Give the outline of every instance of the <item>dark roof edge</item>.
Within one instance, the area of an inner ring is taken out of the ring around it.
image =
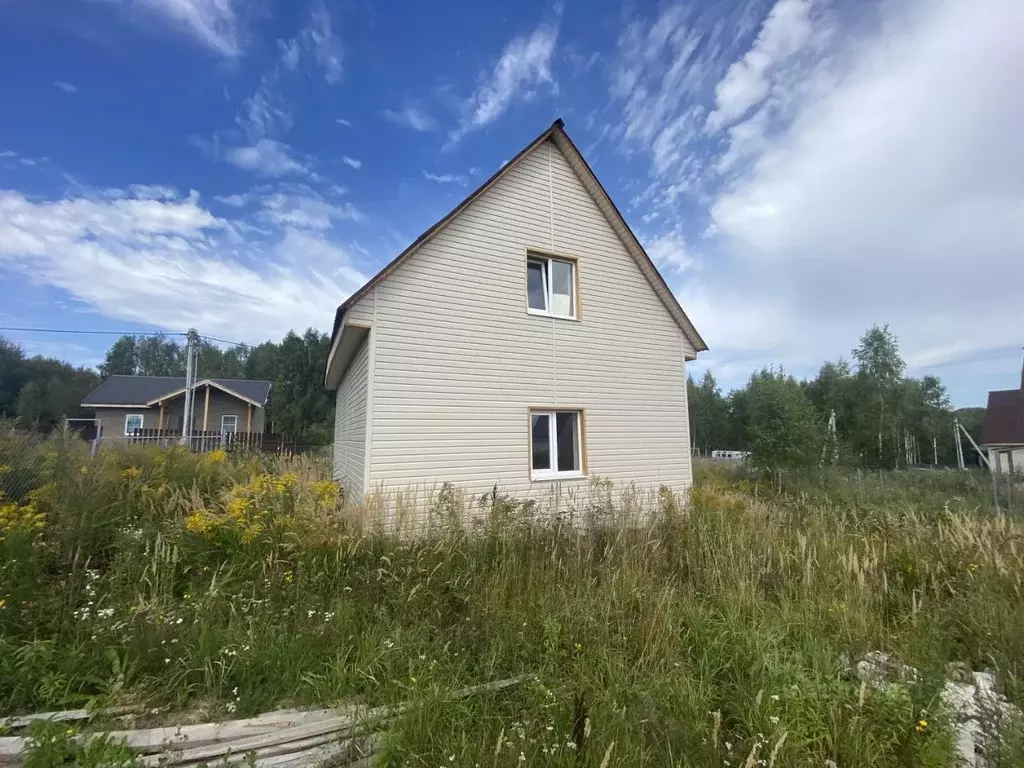
[[[555,130],[564,128],[563,118],[558,118],[546,129],[492,175],[458,204],[447,214],[418,236],[415,240],[351,295],[337,308],[331,340],[333,345],[341,325],[344,312],[389,274],[405,257],[416,249],[469,205],[525,155],[549,137]]]
[[[695,352],[708,351],[708,346],[688,317],[661,273],[648,254],[616,205],[613,199],[608,193],[590,166],[582,152],[578,148],[566,131],[562,130],[561,134],[578,157],[586,170],[592,178],[603,196],[608,202],[625,229],[659,281],[677,310],[679,311],[687,326],[684,330],[692,333],[693,338],[689,339],[693,344]]]

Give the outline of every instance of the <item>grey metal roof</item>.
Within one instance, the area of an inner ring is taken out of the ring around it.
[[[84,398],[82,402],[82,406],[97,405],[145,405],[149,402],[164,395],[184,389],[185,385],[185,377],[115,375],[110,377]],[[209,379],[216,384],[237,393],[265,406],[272,382],[263,380],[229,379]]]

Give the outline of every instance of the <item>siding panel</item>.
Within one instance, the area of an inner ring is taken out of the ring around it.
[[[682,332],[556,146],[548,141],[529,155],[374,289],[375,366],[370,486],[388,491],[435,487],[449,480],[478,495],[496,485],[518,497],[544,498],[552,493],[552,481],[530,481],[528,461],[528,406],[585,407],[589,471],[622,485],[689,487],[691,480],[684,351],[689,349]],[[525,256],[528,247],[559,252],[579,258],[582,321],[535,317],[526,313]],[[587,484],[579,480],[559,483],[570,490]]]
[[[357,351],[336,392],[336,405],[334,447],[334,477],[343,486],[347,498],[355,502],[361,500],[363,493],[365,462],[368,385],[369,335]]]

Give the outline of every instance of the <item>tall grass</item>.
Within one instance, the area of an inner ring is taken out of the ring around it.
[[[321,463],[145,450],[103,451],[93,460],[76,443],[58,438],[27,451],[0,446],[0,489],[31,472],[34,488],[8,495],[0,561],[0,710],[12,712],[76,706],[140,704],[219,716],[240,716],[282,705],[422,700],[388,735],[382,765],[536,765],[825,766],[952,765],[951,733],[936,700],[950,661],[998,671],[1012,701],[1024,701],[1024,531],[1016,521],[988,514],[983,483],[967,474],[756,478],[705,469],[686,504],[666,491],[646,510],[604,485],[569,515],[553,516],[495,493],[482,508],[452,493],[418,536],[400,536],[366,524],[366,509],[345,507]],[[921,683],[876,690],[854,680],[849,668],[866,652],[877,648],[920,670]],[[453,703],[440,695],[453,688],[520,674],[533,675],[529,685]]]

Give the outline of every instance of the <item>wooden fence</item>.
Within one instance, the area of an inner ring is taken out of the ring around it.
[[[195,430],[189,438],[189,448],[195,452],[206,452],[219,449],[229,451],[256,451],[265,453],[290,454],[302,452],[305,446],[299,447],[294,439],[276,434],[245,432],[224,432],[205,430]],[[129,443],[157,444],[163,448],[182,443],[182,430],[174,430],[145,428],[132,431],[127,437]]]

